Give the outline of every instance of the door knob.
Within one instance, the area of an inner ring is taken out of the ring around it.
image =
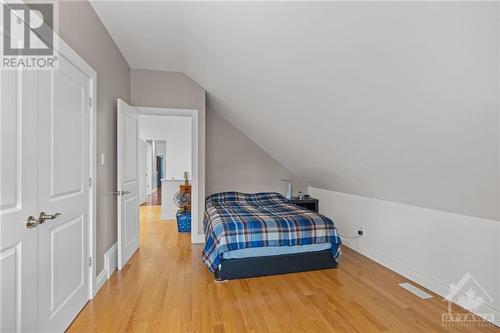
[[[29,216],[26,223],[26,227],[29,228],[34,228],[39,224],[39,220],[32,216]]]
[[[54,219],[55,219],[59,216],[63,214],[59,213],[57,213],[50,215],[52,214],[46,214],[45,212],[41,212],[39,216],[38,223],[41,224],[45,222],[45,220]]]

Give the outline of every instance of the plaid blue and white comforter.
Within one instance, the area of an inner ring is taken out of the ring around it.
[[[212,195],[206,198],[205,207],[204,224],[206,243],[202,255],[202,259],[212,273],[216,271],[222,259],[223,252],[247,248],[274,246],[292,246],[312,244],[331,243],[332,256],[336,259],[340,254],[340,247],[341,241],[332,220],[324,216],[298,206],[291,203],[278,193],[265,193],[247,194],[235,192],[226,192]]]

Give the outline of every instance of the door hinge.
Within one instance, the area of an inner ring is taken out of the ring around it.
[[[92,257],[89,257],[88,260],[88,264],[90,268],[92,265]]]
[[[92,182],[93,184],[92,178],[93,177],[89,177],[89,187],[92,187]]]
[[[92,107],[92,97],[89,97],[89,107]]]

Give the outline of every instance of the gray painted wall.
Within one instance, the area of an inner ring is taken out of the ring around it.
[[[294,193],[307,190],[303,183],[282,165],[219,114],[210,108],[207,111],[207,136],[206,141],[207,159],[206,164],[207,176],[206,180],[207,194],[233,190],[247,192],[274,191],[286,194],[287,184],[280,179],[291,179]]]
[[[199,118],[206,119],[206,149],[205,169],[206,187],[205,195],[218,192],[235,190],[248,192],[271,191],[286,192],[286,184],[280,180],[283,178],[292,179],[296,190],[305,190],[305,186],[284,167],[221,116],[212,110],[206,110],[205,95],[204,89],[183,73],[159,71],[131,69],[131,103],[136,106],[156,107],[189,108],[201,110],[204,116]]]
[[[96,268],[97,275],[103,268],[103,255],[116,241],[117,230],[116,223],[116,197],[110,193],[116,189],[116,103],[117,97],[129,102],[130,92],[130,68],[112,39],[88,2],[78,1],[65,2],[59,2],[59,34],[65,42],[73,48],[97,73],[97,154],[105,153],[105,165],[97,164],[97,224],[96,229],[97,236],[96,245],[97,249]]]

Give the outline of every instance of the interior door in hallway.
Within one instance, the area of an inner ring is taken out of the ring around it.
[[[120,99],[117,100],[117,155],[118,213],[118,269],[122,269],[131,257],[139,247],[139,233],[140,235],[139,217],[139,115],[137,110]]]

